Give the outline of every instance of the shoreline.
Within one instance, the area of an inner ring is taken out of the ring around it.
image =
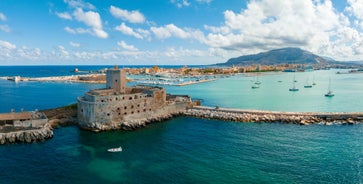
[[[177,111],[171,110],[170,113],[165,113],[157,112],[149,118],[139,118],[134,116],[127,118],[123,121],[112,125],[103,125],[95,130],[95,127],[83,127],[78,124],[77,115],[77,104],[72,104],[67,106],[52,109],[42,110],[48,118],[48,122],[41,128],[28,130],[26,129],[3,133],[0,133],[0,145],[12,143],[32,143],[42,141],[44,141],[53,137],[53,128],[56,128],[64,126],[76,126],[83,130],[87,131],[98,132],[120,130],[133,130],[147,126],[147,124],[159,122],[163,122],[172,118],[181,116],[205,119],[213,119],[223,121],[227,121],[245,123],[281,123],[301,125],[310,125],[314,124],[323,125],[352,125],[360,123],[363,123],[363,112],[291,112],[277,111],[255,110],[225,108],[202,106],[196,106]]]

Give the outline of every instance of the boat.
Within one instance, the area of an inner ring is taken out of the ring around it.
[[[251,87],[252,89],[256,89],[260,87],[260,86],[256,84]]]
[[[329,83],[328,92],[323,96],[328,97],[332,97],[336,95],[332,92],[334,91],[331,91],[331,79],[329,79]]]
[[[315,77],[313,77],[313,81],[312,85],[316,85],[315,81]]]
[[[297,89],[295,85],[296,82],[295,77],[294,75],[293,86],[293,87],[288,90],[290,91],[294,91],[292,92],[299,91],[298,87]]]
[[[313,87],[310,83],[309,85],[309,80],[307,78],[306,85],[305,83],[304,88],[312,88]]]
[[[111,148],[106,151],[110,152],[121,152],[122,151],[122,147],[121,146],[116,148]]]
[[[256,80],[254,84],[259,85],[262,83],[258,80],[258,77],[256,77]]]

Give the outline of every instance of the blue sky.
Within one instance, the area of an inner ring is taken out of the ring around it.
[[[280,0],[164,0],[61,0],[57,1],[43,0],[1,0],[0,5],[0,65],[65,65],[69,64],[82,65],[106,64],[135,65],[162,65],[209,64],[223,62],[232,57],[266,51],[273,49],[287,47],[299,47],[320,55],[344,61],[363,60],[363,0],[296,0],[292,1]]]

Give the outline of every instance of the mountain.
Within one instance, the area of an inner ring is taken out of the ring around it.
[[[246,65],[259,64],[263,65],[286,64],[326,64],[332,62],[329,60],[324,58],[307,51],[303,50],[299,48],[283,48],[281,49],[277,49],[266,52],[262,52],[257,54],[241,56],[236,58],[233,58],[229,59],[226,63],[222,63],[219,65]]]

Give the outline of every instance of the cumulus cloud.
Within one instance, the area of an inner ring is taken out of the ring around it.
[[[6,32],[10,32],[11,30],[8,25],[0,25],[0,30]]]
[[[152,27],[150,28],[151,32],[153,32],[157,38],[161,39],[165,39],[174,36],[180,38],[188,38],[189,36],[189,34],[185,31],[182,29],[178,27],[173,24],[169,24],[163,27]]]
[[[136,37],[134,38],[142,39],[143,37],[142,35],[136,32],[130,27],[129,28],[126,24],[125,26],[125,23],[123,23],[120,25],[115,27],[115,30],[122,32],[122,33],[128,35]],[[141,29],[140,31],[142,31]]]
[[[170,0],[171,3],[174,4],[179,8],[187,7],[190,6],[190,2],[187,1],[189,0]]]
[[[127,21],[131,23],[144,23],[145,21],[145,16],[143,14],[136,10],[130,11],[122,9],[119,8],[114,6],[110,6],[110,10],[109,10],[112,15],[117,18],[121,18],[122,20]]]
[[[363,20],[363,0],[349,0],[347,1],[349,5],[345,10],[352,14],[357,18]]]
[[[81,0],[64,0],[64,2],[68,4],[69,7],[74,8],[80,8],[85,9],[92,10],[96,9],[95,6],[89,3],[85,2]]]
[[[224,13],[224,20],[223,24],[219,26],[205,25],[204,29],[210,32],[206,34],[205,40],[200,40],[205,44],[213,48],[221,48],[226,50],[239,51],[245,54],[248,54],[271,49],[285,47],[300,47],[322,55],[337,56],[338,50],[342,50],[347,51],[352,54],[361,50],[354,46],[360,44],[353,44],[360,41],[356,38],[363,35],[359,32],[353,33],[353,31],[348,32],[349,36],[344,36],[340,33],[350,27],[350,20],[342,13],[337,12],[334,8],[330,0],[321,1],[309,0],[297,0],[293,1],[275,0],[261,0],[259,1],[251,1],[247,3],[247,7],[239,12],[235,12],[227,9]],[[358,18],[363,10],[358,12],[359,6],[349,9],[346,9],[355,14]],[[363,2],[362,0],[349,0],[348,2],[353,5],[358,2]],[[358,35],[353,39],[353,34]],[[341,53],[340,58],[344,57]]]
[[[2,21],[6,21],[7,20],[6,16],[2,13],[0,11],[0,20]]]
[[[82,9],[78,8],[74,11],[73,15],[76,20],[80,22],[82,22],[88,26],[91,27],[91,30],[87,31],[91,34],[100,38],[107,38],[108,36],[108,34],[103,30],[101,18],[99,14],[99,13],[91,11],[84,12]]]
[[[72,41],[68,43],[73,47],[80,47],[81,46],[80,43],[74,42],[73,43]]]
[[[0,40],[0,48],[10,50],[16,49],[16,45],[11,43],[7,41]]]
[[[63,12],[63,13],[56,12],[56,15],[60,18],[70,20],[72,20],[72,16],[67,12]]]
[[[138,50],[135,46],[131,45],[129,45],[123,41],[119,41],[121,42],[117,42],[117,46],[118,45],[124,49],[131,51],[138,51]]]
[[[211,0],[195,0],[200,3],[206,3],[208,4],[213,1]]]

